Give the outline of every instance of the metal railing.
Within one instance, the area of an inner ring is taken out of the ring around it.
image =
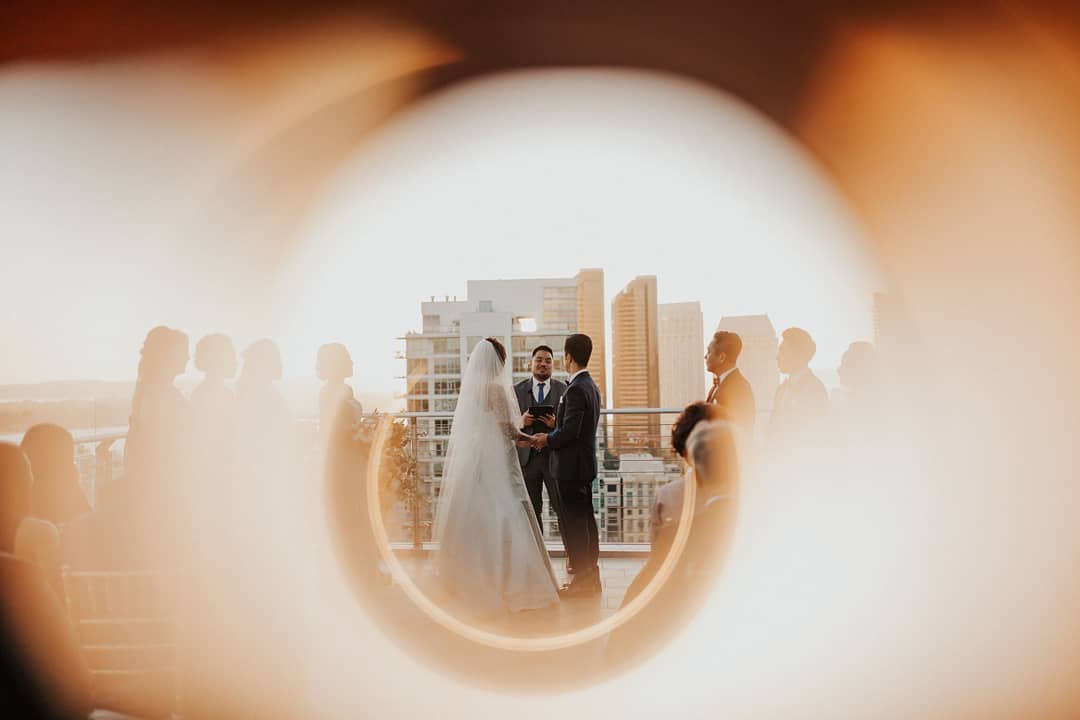
[[[110,482],[118,468],[122,468],[123,456],[119,450],[126,439],[127,433],[126,429],[109,432],[82,434],[78,432],[73,433],[75,444],[75,458],[79,471],[80,484],[91,506],[96,507],[98,488]]]
[[[607,552],[629,547],[647,550],[649,543],[649,513],[658,488],[683,474],[683,463],[670,448],[670,431],[672,423],[681,409],[669,408],[602,409],[597,446],[598,473],[593,482],[593,504],[602,546]],[[454,413],[450,411],[434,412],[404,412],[389,415],[394,419],[407,422],[409,435],[408,451],[415,460],[423,503],[413,503],[408,507],[399,501],[395,502],[397,518],[388,518],[388,529],[395,544],[407,543],[417,549],[430,548],[432,523],[436,512],[442,476],[442,463],[448,449]],[[122,446],[127,434],[123,429],[104,433],[75,433],[76,460],[80,473],[80,482],[92,506],[96,504],[98,489],[122,469]],[[545,540],[552,549],[562,548],[557,518],[545,488],[542,513]],[[298,431],[311,428],[312,419],[298,420]]]
[[[597,476],[593,482],[593,504],[602,547],[606,552],[631,546],[645,552],[649,546],[649,514],[658,488],[685,473],[683,463],[670,448],[670,427],[681,408],[623,408],[602,410],[597,443]],[[394,418],[408,422],[409,446],[417,465],[418,479],[425,502],[398,507],[396,537],[390,538],[400,543],[410,543],[414,549],[430,548],[432,543],[431,531],[437,508],[442,476],[442,463],[448,450],[453,411],[397,413]],[[542,513],[545,540],[551,548],[561,548],[561,542],[556,515],[545,488]]]

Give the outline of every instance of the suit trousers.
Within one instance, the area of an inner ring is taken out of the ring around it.
[[[573,486],[561,485],[559,489],[562,512],[560,516],[560,529],[569,563],[578,574],[575,579],[586,577],[598,569],[599,551],[599,535],[594,513],[592,494],[592,483],[577,483]]]
[[[542,536],[544,532],[544,522],[542,514],[543,502],[543,487],[547,488],[550,505],[561,526],[562,520],[561,505],[558,487],[551,469],[550,456],[549,451],[539,452],[533,451],[523,469],[524,480],[539,526]]]

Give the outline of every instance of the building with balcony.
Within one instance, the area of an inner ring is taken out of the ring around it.
[[[454,411],[460,390],[462,373],[472,349],[486,337],[499,337],[506,346],[514,382],[529,378],[532,350],[539,345],[548,345],[553,349],[555,378],[566,381],[567,374],[563,365],[563,349],[566,337],[578,330],[579,317],[595,325],[598,317],[601,326],[594,338],[603,336],[603,308],[593,308],[588,298],[602,297],[603,281],[602,270],[589,270],[570,278],[491,280],[472,280],[467,283],[467,299],[447,298],[421,302],[422,330],[405,334],[406,389],[404,393],[407,413],[446,414],[442,417],[416,417],[419,471],[433,501],[437,502]],[[551,534],[558,527],[545,500],[545,526]],[[430,527],[432,510],[420,521]],[[602,355],[592,365],[602,366]]]

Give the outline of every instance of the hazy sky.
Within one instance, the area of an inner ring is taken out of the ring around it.
[[[655,274],[660,302],[702,301],[707,336],[723,314],[768,313],[777,329],[800,324],[819,340],[815,366],[834,367],[850,341],[871,338],[871,294],[881,283],[859,250],[855,226],[819,169],[785,134],[739,103],[697,85],[663,76],[609,71],[564,71],[503,76],[472,83],[419,104],[368,140],[327,185],[325,195],[305,224],[277,297],[277,322],[268,327],[245,327],[238,313],[208,306],[201,288],[184,286],[182,267],[215,260],[167,244],[182,234],[188,215],[179,189],[197,182],[199,168],[218,143],[211,104],[197,102],[204,89],[184,77],[107,66],[87,71],[33,71],[0,76],[0,165],[6,191],[0,203],[17,259],[5,274],[0,306],[10,338],[0,363],[0,383],[79,378],[125,379],[133,374],[141,338],[152,324],[167,323],[188,331],[193,341],[206,332],[230,332],[241,346],[265,333],[280,340],[289,377],[312,373],[315,349],[321,342],[344,341],[355,355],[357,388],[378,392],[401,389],[398,335],[420,326],[420,301],[432,295],[464,295],[468,279],[571,276],[584,266],[604,268],[608,301],[636,274]],[[162,107],[146,101],[149,87],[164,97],[181,90],[195,101]]]
[[[464,298],[466,279],[571,276],[582,267],[603,267],[608,302],[635,275],[656,274],[659,302],[701,301],[708,335],[723,314],[769,313],[778,330],[797,323],[818,337],[820,352],[815,364],[833,367],[849,341],[871,338],[870,309],[875,280],[868,261],[860,256],[853,226],[821,175],[789,140],[746,107],[692,84],[660,77],[609,72],[563,71],[488,79],[433,99],[384,132],[338,176],[305,230],[305,250],[297,260],[282,335],[300,339],[298,353],[332,335],[369,350],[357,359],[359,371],[374,384],[403,369],[390,362],[394,335],[420,326],[420,301],[432,295]]]

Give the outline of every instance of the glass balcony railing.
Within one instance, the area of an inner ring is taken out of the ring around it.
[[[671,451],[670,430],[680,409],[632,408],[602,411],[597,446],[597,476],[593,482],[593,504],[602,546],[637,546],[636,550],[647,551],[650,539],[650,511],[659,488],[685,472],[684,462]],[[398,414],[395,418],[406,423],[411,437],[410,450],[416,463],[421,500],[414,508],[398,504],[395,517],[388,518],[388,528],[396,542],[411,542],[417,548],[432,542],[431,529],[438,505],[444,460],[448,451],[453,412],[413,412]],[[557,518],[545,488],[542,515],[545,539],[551,546],[562,547]]]

